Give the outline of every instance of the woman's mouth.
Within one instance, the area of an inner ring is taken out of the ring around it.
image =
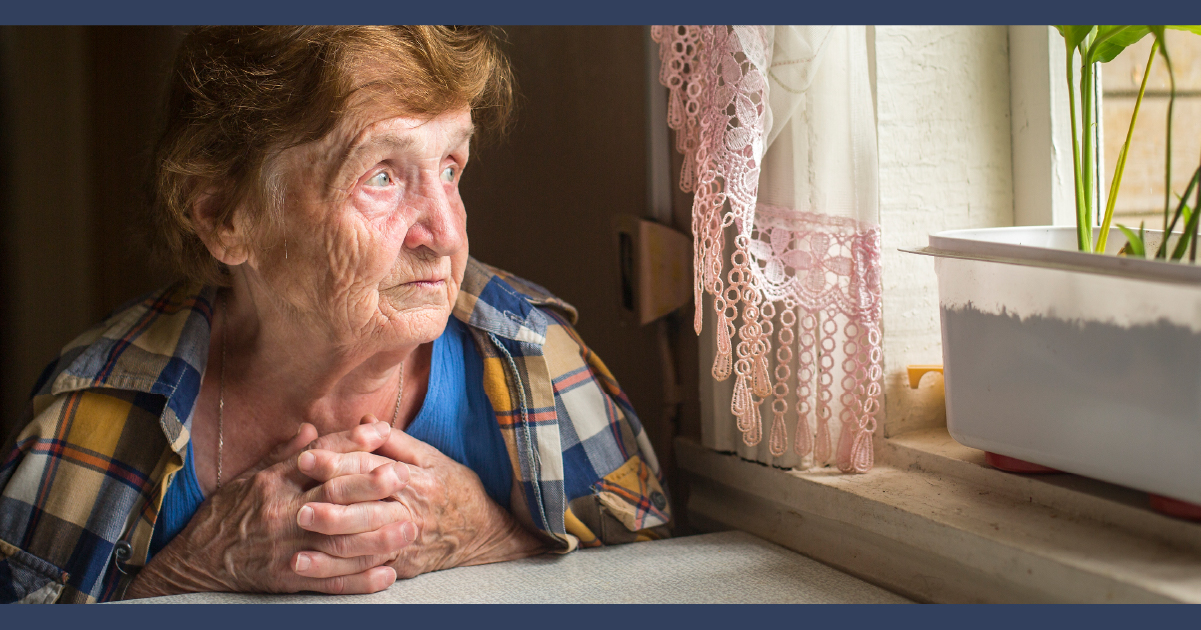
[[[424,279],[422,280],[417,280],[406,283],[401,286],[406,286],[419,289],[427,289],[442,288],[446,282],[441,279]]]

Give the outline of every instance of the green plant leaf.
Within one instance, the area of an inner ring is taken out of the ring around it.
[[[1195,34],[1201,35],[1201,26],[1197,25],[1168,25],[1163,28],[1169,29],[1191,32]]]
[[[1150,27],[1143,25],[1104,25],[1098,27],[1097,35],[1089,48],[1089,61],[1103,63],[1111,61],[1127,47],[1139,41],[1148,34],[1152,32]]]
[[[1094,27],[1093,25],[1057,25],[1055,27],[1064,38],[1069,48],[1074,49],[1078,47],[1085,39]]]
[[[1127,244],[1123,249],[1129,257],[1145,258],[1145,247],[1144,240],[1140,234],[1135,232],[1121,224],[1117,224],[1117,226],[1127,238]],[[1140,225],[1140,233],[1143,231]]]
[[[1178,195],[1180,202],[1170,222],[1164,228],[1165,237],[1161,242],[1154,257],[1161,260],[1167,256],[1167,250],[1168,236],[1174,231],[1177,224],[1182,217],[1184,220],[1183,226],[1188,226],[1191,222],[1191,213],[1185,214],[1186,205],[1185,201],[1195,188],[1201,175],[1201,168],[1198,168],[1191,177],[1183,195]]]
[[[1197,221],[1201,213],[1191,213],[1187,222],[1185,223],[1183,231],[1170,258],[1172,260],[1181,260],[1188,249],[1189,244],[1194,236],[1194,233],[1197,227]],[[1165,243],[1168,236],[1165,232]]]

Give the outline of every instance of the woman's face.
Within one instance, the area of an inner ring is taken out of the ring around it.
[[[457,297],[468,254],[465,210],[457,187],[467,162],[473,129],[469,110],[448,111],[432,119],[397,116],[381,105],[368,102],[357,107],[323,140],[283,151],[277,167],[284,185],[283,238],[250,256],[250,283],[260,285],[290,315],[338,345],[369,345],[381,349],[431,341],[441,334]]]

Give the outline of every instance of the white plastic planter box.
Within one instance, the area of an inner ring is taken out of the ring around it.
[[[929,237],[929,247],[919,252],[936,256],[942,327],[948,431],[960,444],[1190,502],[1201,503],[1201,266],[1076,252],[1075,227],[1018,227],[946,231]],[[1111,254],[1126,242],[1116,230],[1110,236]]]

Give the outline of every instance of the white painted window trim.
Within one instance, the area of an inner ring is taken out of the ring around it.
[[[1062,37],[1053,27],[1040,25],[1010,25],[1009,36],[1014,211],[1014,225],[1075,225],[1074,192],[1070,109],[1065,77],[1066,51]],[[1095,129],[1098,152],[1097,179],[1103,182],[1103,124],[1098,124]],[[1097,112],[1101,111],[1100,73],[1094,100]],[[1099,198],[1094,207],[1101,207]]]

